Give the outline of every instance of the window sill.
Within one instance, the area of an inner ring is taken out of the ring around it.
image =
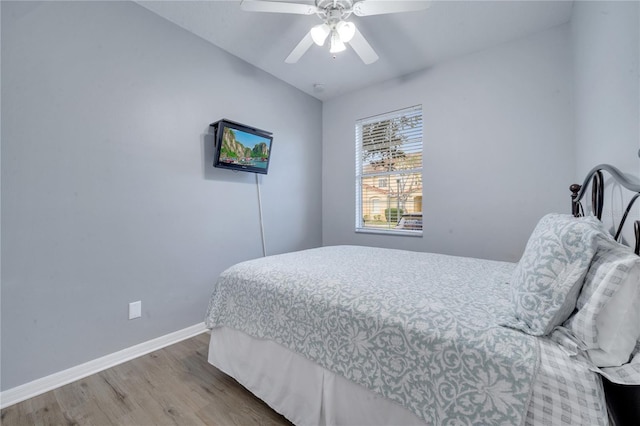
[[[359,228],[356,228],[354,232],[359,233],[373,234],[384,235],[404,236],[413,237],[422,237],[423,233],[422,230],[402,230],[388,229],[390,230],[382,229]]]

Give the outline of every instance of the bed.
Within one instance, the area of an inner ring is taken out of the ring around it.
[[[252,260],[235,265],[221,274],[211,297],[205,321],[211,332],[208,361],[236,380],[296,425],[448,425],[471,424],[537,425],[552,424],[624,424],[640,418],[640,258],[638,254],[640,223],[635,221],[636,252],[617,243],[628,215],[640,192],[640,185],[609,165],[600,165],[591,171],[582,185],[572,185],[572,214],[550,214],[543,217],[532,234],[520,262],[512,263],[370,247],[342,246],[325,247]],[[602,170],[633,194],[613,238],[601,223],[604,181]],[[582,200],[591,185],[594,215],[584,216]]]

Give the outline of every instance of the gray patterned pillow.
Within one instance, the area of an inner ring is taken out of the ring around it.
[[[547,335],[557,326],[563,323],[571,314],[575,308],[577,299],[590,263],[596,252],[598,240],[606,236],[604,229],[595,217],[577,218],[570,215],[556,214],[548,214],[541,219],[531,235],[521,259],[513,273],[511,281],[511,296],[514,318],[505,325],[518,329],[535,336]]]

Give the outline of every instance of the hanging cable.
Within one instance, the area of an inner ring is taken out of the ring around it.
[[[261,194],[260,190],[259,177],[257,173],[255,173],[256,182],[258,198],[259,216],[260,227],[262,244],[263,257],[267,256],[266,252],[266,248],[264,230],[263,218],[262,211]]]

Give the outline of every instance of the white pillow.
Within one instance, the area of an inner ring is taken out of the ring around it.
[[[577,311],[564,324],[586,349],[595,365],[601,367],[619,366],[628,362],[636,343],[640,338],[640,258],[629,250],[629,249],[608,238],[599,240],[599,246],[585,279],[585,283],[577,302]]]
[[[618,291],[605,306],[597,319],[598,340],[599,348],[588,351],[594,364],[600,367],[619,366],[628,362],[632,351],[640,337],[640,256],[635,267]]]

